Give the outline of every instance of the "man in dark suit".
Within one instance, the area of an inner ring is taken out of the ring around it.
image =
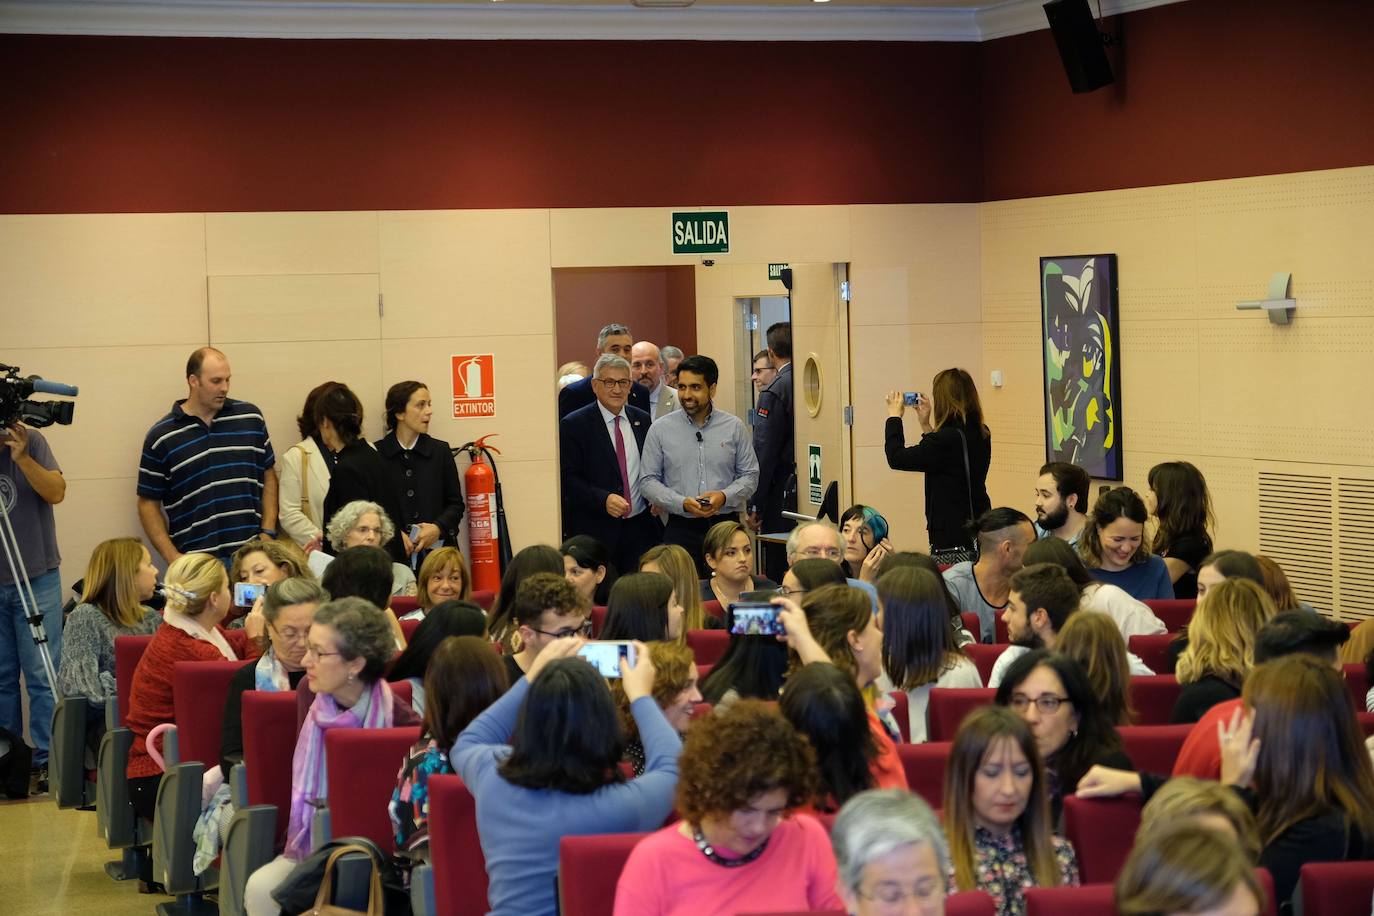
[[[759,485],[750,502],[749,525],[756,532],[775,534],[790,531],[794,523],[782,516],[784,508],[795,510],[795,506],[784,506],[785,483],[795,472],[795,460],[791,323],[778,322],[767,329],[768,354],[776,371],[774,378],[759,395],[753,429],[753,443],[759,466]],[[765,575],[779,582],[787,567],[783,545],[768,543],[763,545]]]
[[[648,413],[627,403],[632,385],[629,362],[619,355],[606,354],[598,358],[589,381],[596,400],[568,414],[560,422],[560,452],[564,536],[586,534],[601,540],[609,548],[613,562],[620,573],[637,571],[639,555],[662,539],[662,527],[651,513],[649,504],[640,491],[640,460],[651,420]]]
[[[630,328],[626,324],[612,323],[602,328],[599,333],[597,347],[599,356],[614,355],[623,358],[628,364],[632,358],[634,339]],[[596,401],[598,397],[593,388],[593,376],[571,383],[559,391],[558,406],[560,420],[575,411]],[[629,405],[647,413],[651,412],[649,390],[641,384],[632,383],[628,399]]]

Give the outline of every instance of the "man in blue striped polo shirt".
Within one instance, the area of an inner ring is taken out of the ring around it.
[[[225,354],[209,346],[194,351],[187,363],[188,398],[173,404],[170,412],[153,425],[144,441],[137,488],[139,516],[149,540],[168,563],[187,552],[205,552],[227,559],[241,544],[256,537],[274,538],[277,515],[277,482],[274,456],[263,415],[254,404],[229,398],[230,367]]]

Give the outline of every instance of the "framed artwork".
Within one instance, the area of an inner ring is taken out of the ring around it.
[[[1092,478],[1123,480],[1119,318],[1117,260],[1114,254],[1040,258],[1040,272],[1042,301],[1042,349],[1044,376],[1046,460],[1070,462],[1083,467]]]

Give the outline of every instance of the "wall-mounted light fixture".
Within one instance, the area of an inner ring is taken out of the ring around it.
[[[1289,297],[1289,288],[1291,280],[1291,272],[1278,272],[1271,277],[1267,300],[1239,302],[1236,306],[1238,310],[1265,309],[1272,324],[1285,325],[1290,324],[1291,312],[1296,306],[1296,300]]]

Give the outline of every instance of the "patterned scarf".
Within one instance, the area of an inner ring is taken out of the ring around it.
[[[388,685],[379,679],[362,696],[352,709],[341,709],[330,694],[320,694],[316,696],[300,732],[293,759],[291,802],[285,856],[299,862],[311,852],[311,823],[316,801],[326,796],[324,733],[332,728],[387,728],[393,725],[393,695]]]
[[[283,665],[275,656],[274,650],[270,648],[259,659],[255,667],[255,689],[259,691],[276,692],[286,691],[290,689],[289,676]]]

